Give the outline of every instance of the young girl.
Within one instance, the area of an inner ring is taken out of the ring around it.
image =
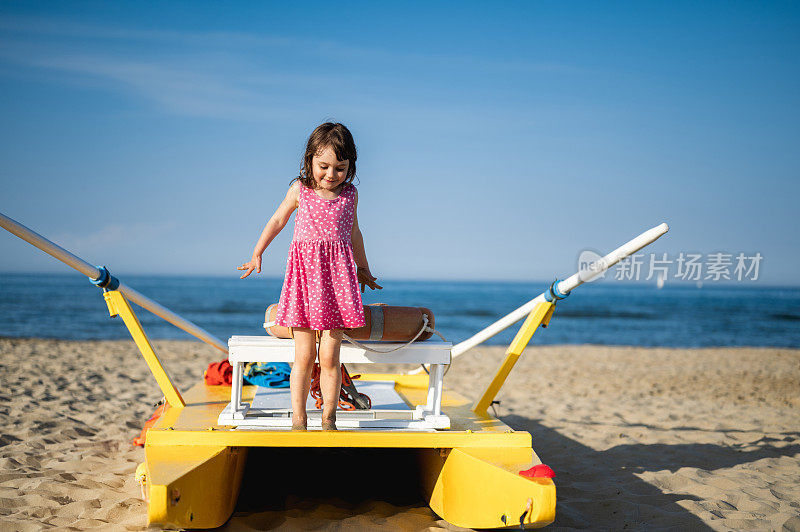
[[[309,392],[313,367],[317,355],[315,332],[320,330],[319,361],[321,370],[320,385],[323,398],[322,430],[336,430],[335,420],[341,384],[339,355],[343,330],[365,326],[365,320],[358,285],[381,289],[370,272],[356,213],[358,198],[356,187],[352,184],[356,171],[356,147],[350,131],[340,123],[324,123],[315,129],[308,139],[299,177],[293,181],[284,199],[263,230],[250,260],[236,269],[245,270],[242,279],[254,271],[260,274],[262,253],[288,222],[293,211],[297,208],[293,241],[289,252],[285,278],[275,320],[275,324],[292,328],[295,344],[295,360],[290,376],[293,430],[305,430],[307,426],[306,402]]]

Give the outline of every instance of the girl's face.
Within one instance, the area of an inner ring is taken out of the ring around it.
[[[312,159],[313,177],[316,187],[332,191],[334,191],[343,183],[346,178],[349,165],[349,160],[339,161],[335,153],[329,145],[317,153]]]

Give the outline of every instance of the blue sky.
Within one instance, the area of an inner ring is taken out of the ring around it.
[[[330,118],[349,125],[358,144],[359,217],[372,270],[378,277],[535,280],[573,273],[581,249],[608,250],[664,220],[672,229],[651,251],[677,256],[678,252],[762,254],[761,282],[800,285],[796,202],[800,196],[800,6],[795,3],[683,2],[301,3],[164,3],[0,2],[0,210],[95,263],[107,264],[114,272],[235,275],[234,266],[249,258],[254,242],[297,172],[305,139],[316,125]],[[65,271],[65,267],[4,232],[0,234],[0,271]],[[264,257],[264,275],[282,277],[292,225],[271,244]]]

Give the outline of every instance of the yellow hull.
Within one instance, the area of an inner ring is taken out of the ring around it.
[[[149,445],[146,449],[146,472],[148,496],[148,523],[173,528],[215,528],[225,523],[232,513],[237,501],[247,455],[247,448],[238,447],[177,445],[173,446],[157,446]]]
[[[541,462],[531,448],[531,435],[526,432],[516,432],[494,417],[473,413],[467,399],[453,392],[445,392],[441,409],[451,418],[451,429],[426,432],[343,430],[337,432],[272,430],[247,430],[216,426],[217,417],[230,399],[230,388],[199,383],[186,393],[184,408],[169,408],[147,435],[144,488],[148,499],[148,525],[184,528],[212,528],[224,524],[235,508],[249,447],[309,448],[365,448],[406,449],[416,456],[420,489],[434,512],[447,521],[459,526],[473,528],[519,527],[522,514],[527,511],[523,520],[526,527],[546,526],[555,519],[555,486],[551,479],[530,479],[520,476],[519,472]],[[426,403],[427,381],[426,375],[369,374],[361,377],[365,380],[393,380],[397,391],[411,407]],[[245,401],[252,398],[255,387],[244,387]]]
[[[455,525],[468,528],[497,528],[506,527],[519,528],[522,523],[527,528],[543,527],[553,522],[555,515],[555,485],[550,478],[530,479],[519,475],[519,471],[527,469],[541,462],[530,448],[503,449],[493,448],[455,448],[444,450],[420,450],[420,470],[422,474],[423,492],[432,510],[445,520]]]

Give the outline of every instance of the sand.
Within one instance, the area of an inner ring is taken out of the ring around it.
[[[654,349],[595,346],[548,346],[529,348],[501,392],[496,413],[513,428],[532,432],[538,456],[555,470],[558,495],[556,529],[589,528],[595,529],[800,530],[800,350],[747,348],[727,349]],[[33,339],[0,339],[0,530],[39,530],[52,527],[79,529],[139,530],[145,526],[145,507],[133,475],[136,465],[143,460],[143,449],[130,445],[161,396],[142,359],[130,341],[75,342]],[[355,489],[345,494],[290,494],[278,501],[262,502],[256,494],[243,498],[224,530],[390,529],[401,530],[457,530],[437,517],[416,494],[406,491],[362,493]],[[216,351],[196,342],[156,341],[156,349],[179,386],[186,389],[200,378],[205,364],[220,358]],[[447,376],[445,385],[470,397],[480,391],[502,356],[502,348],[479,348],[459,358]]]

